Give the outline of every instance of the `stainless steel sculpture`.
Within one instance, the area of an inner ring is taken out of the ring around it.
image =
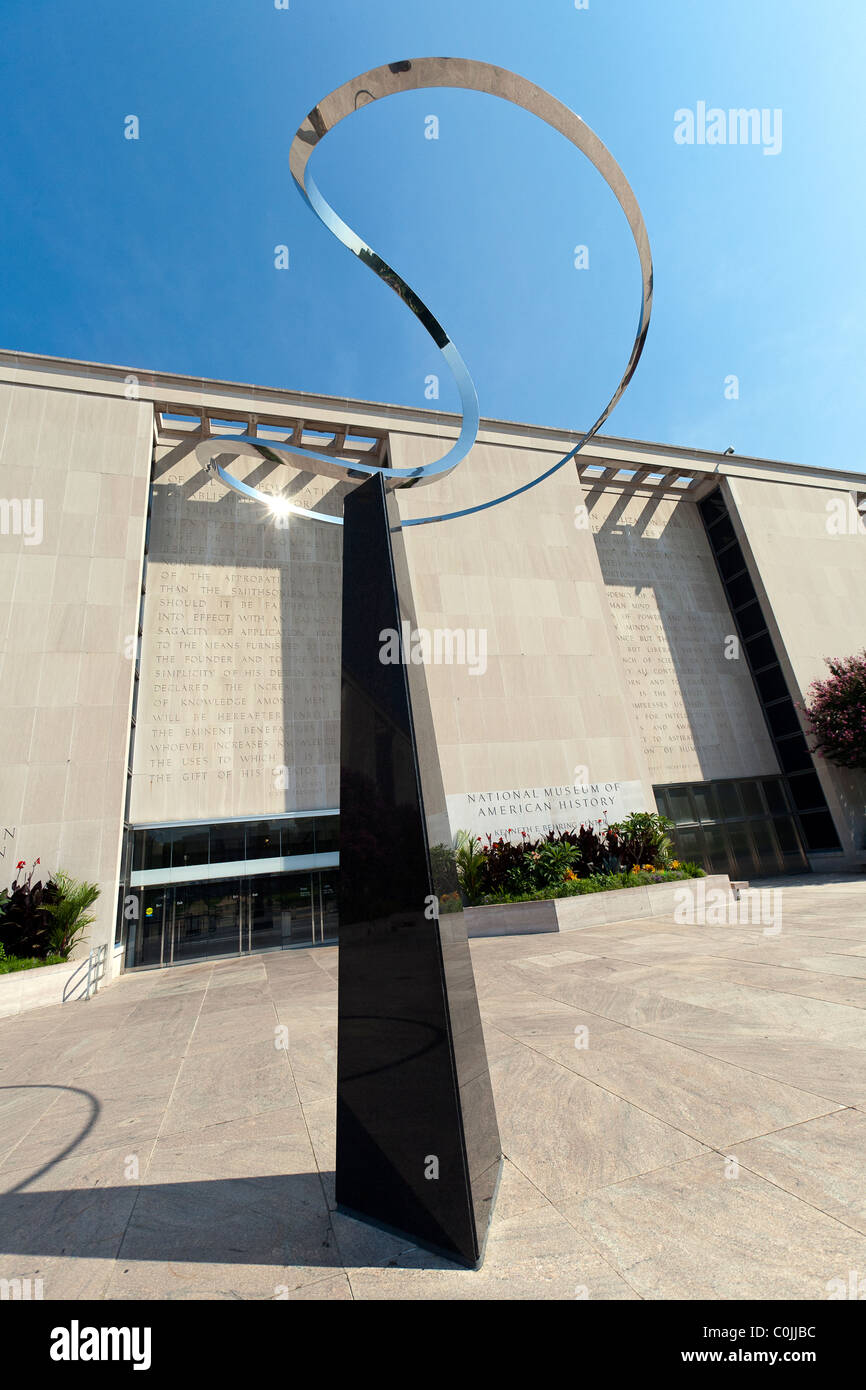
[[[606,420],[635,371],[648,330],[652,297],[652,266],[646,230],[636,201],[617,163],[583,121],[554,97],[510,71],[467,59],[424,58],[374,69],[330,94],[306,117],[290,148],[290,171],[301,194],[328,229],[402,298],[438,347],[461,393],[462,421],[458,437],[441,459],[421,467],[398,469],[247,435],[211,438],[195,447],[199,460],[244,497],[325,523],[342,525],[342,518],[289,504],[253,488],[220,464],[220,457],[274,457],[332,476],[364,480],[345,499],[346,530],[343,553],[338,1041],[336,1196],[341,1211],[374,1222],[473,1268],[481,1262],[501,1166],[501,1147],[424,672],[409,661],[401,640],[401,662],[384,661],[380,644],[386,630],[414,629],[415,615],[401,529],[452,519],[498,505],[540,483],[571,460]],[[461,355],[443,327],[405,281],[343,221],[319,191],[307,167],[313,150],[334,126],[365,104],[404,91],[447,86],[499,96],[540,117],[586,154],[621,204],[634,238],[643,277],[638,328],[624,374],[610,400],[576,446],[531,482],[477,506],[401,522],[393,489],[443,478],[467,457],[478,434],[479,414],[476,392]]]
[[[561,133],[588,158],[610,188],[625,213],[638,253],[642,280],[641,301],[637,330],[626,367],[613,395],[576,446],[532,481],[481,504],[454,512],[403,521],[405,527],[452,519],[489,508],[527,491],[567,464],[602,427],[629,383],[641,354],[649,326],[653,288],[652,262],[646,228],[637,201],[619,165],[592,130],[570,108],[530,81],[505,69],[471,59],[423,58],[393,63],[370,71],[334,90],[309,113],[293,139],[289,159],[292,176],[302,196],[326,227],[354,254],[399,295],[433,339],[456,382],[461,401],[462,423],[458,438],[440,460],[412,469],[385,468],[361,461],[346,462],[305,447],[268,441],[266,450],[311,471],[350,476],[381,473],[394,486],[431,482],[448,474],[467,456],[477,438],[479,414],[476,390],[461,355],[443,327],[398,273],[345,223],[321,194],[307,166],[317,144],[341,121],[368,103],[409,90],[443,87],[464,88],[500,97],[530,112]],[[220,456],[262,458],[263,441],[250,435],[209,438],[197,446],[195,455],[229,487],[246,497],[272,507],[274,498],[237,478],[218,462]],[[281,510],[330,524],[343,524],[339,517],[282,502]]]

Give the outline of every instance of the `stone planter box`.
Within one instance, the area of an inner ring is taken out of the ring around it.
[[[556,899],[466,908],[464,916],[469,938],[571,931],[606,924],[670,913],[675,908],[677,892],[690,883],[702,882],[707,892],[718,890],[732,892],[728,874],[706,876],[700,880],[681,880]]]
[[[84,999],[87,985],[88,969],[88,956],[54,965],[37,967],[33,969],[0,974],[0,1018],[18,1014],[26,1010],[75,1001]],[[103,987],[109,982],[103,974],[98,987]]]

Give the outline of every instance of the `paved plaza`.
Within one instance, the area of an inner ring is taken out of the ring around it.
[[[786,882],[780,933],[743,923],[681,927],[670,916],[550,935],[477,940],[472,947],[506,1163],[482,1271],[472,1273],[333,1211],[337,947],[292,951],[127,975],[92,1000],[33,1011],[0,1021],[0,1279],[42,1279],[43,1298],[448,1299],[822,1299],[866,1273],[866,878]]]

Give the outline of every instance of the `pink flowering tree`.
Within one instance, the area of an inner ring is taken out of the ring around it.
[[[805,710],[815,744],[812,751],[833,763],[847,768],[866,769],[866,649],[860,654],[842,659],[826,659],[832,675],[811,685]]]

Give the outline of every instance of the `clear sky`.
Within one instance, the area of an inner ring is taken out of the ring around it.
[[[866,288],[864,253],[866,3],[853,0],[590,0],[583,10],[569,0],[296,0],[281,10],[270,0],[86,0],[3,0],[0,22],[0,347],[425,407],[425,377],[439,370],[437,351],[399,300],[323,229],[295,190],[287,170],[290,141],[304,114],[326,93],[374,65],[425,55],[469,56],[512,68],[552,92],[581,115],[618,159],[642,206],[655,260],[655,304],[645,357],[606,429],[611,434],[861,470]],[[330,135],[311,164],[325,197],[418,291],[454,339],[475,379],[483,415],[579,429],[592,421],[614,388],[628,355],[640,305],[637,260],[622,213],[579,152],[528,114],[472,92],[410,93],[363,109]],[[781,111],[781,146],[676,142],[675,112],[710,108]],[[456,394],[442,375],[442,408],[455,409]],[[289,247],[289,270],[274,267],[277,245]],[[429,115],[439,118],[439,140],[424,138]],[[129,115],[139,118],[139,139],[124,138]],[[578,245],[588,247],[588,269],[574,268]]]

